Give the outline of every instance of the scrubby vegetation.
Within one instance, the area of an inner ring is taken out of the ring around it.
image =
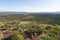
[[[0,31],[2,29],[6,30],[4,29],[13,29],[16,31],[12,31],[14,32],[8,37],[3,39],[6,40],[60,40],[60,21],[59,23],[60,19],[60,17],[59,19],[60,15],[53,14],[55,15],[51,14],[30,14],[26,15],[22,14],[24,15],[20,14],[13,14],[15,15],[11,14],[13,15],[9,14],[11,15],[4,15],[0,16]],[[1,32],[0,37],[0,38],[4,38],[2,37],[4,36]],[[1,34],[2,34],[2,35],[1,36]]]

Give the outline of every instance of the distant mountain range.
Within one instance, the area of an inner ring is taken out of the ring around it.
[[[60,14],[60,12],[0,12],[0,15],[4,15],[13,14]]]

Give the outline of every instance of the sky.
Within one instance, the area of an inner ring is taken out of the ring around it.
[[[7,11],[20,12],[51,12],[60,11],[60,0],[0,0],[0,12],[5,11],[3,12]]]

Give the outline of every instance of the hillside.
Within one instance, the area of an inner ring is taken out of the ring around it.
[[[20,14],[16,12],[17,13],[13,13],[9,14],[11,13],[4,14],[6,13],[2,13],[0,16],[0,40],[60,40],[60,14],[56,14],[44,13],[22,13],[24,14],[20,13]]]

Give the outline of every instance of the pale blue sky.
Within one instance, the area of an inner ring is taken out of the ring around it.
[[[14,11],[17,12],[15,11],[24,12],[49,12],[60,11],[60,0],[0,0],[0,11]]]

